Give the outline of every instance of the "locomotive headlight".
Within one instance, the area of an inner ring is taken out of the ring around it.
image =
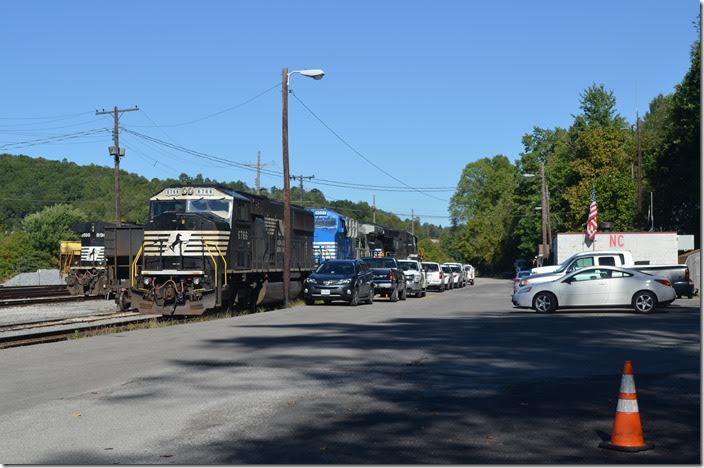
[[[143,280],[144,285],[149,285],[150,283],[150,278],[146,277]]]
[[[200,277],[195,277],[193,280],[193,284],[198,285],[199,285],[201,280]]]

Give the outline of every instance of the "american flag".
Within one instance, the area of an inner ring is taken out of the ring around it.
[[[587,238],[592,241],[594,240],[597,230],[597,216],[598,212],[596,198],[595,189],[592,190],[591,204],[590,204],[586,230]]]

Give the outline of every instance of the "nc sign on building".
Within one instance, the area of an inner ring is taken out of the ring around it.
[[[558,233],[556,240],[556,262],[560,263],[575,253],[594,250],[613,250],[618,251],[623,250],[630,251],[635,262],[643,264],[678,264],[678,234],[674,232],[611,232],[597,233],[593,245],[589,247],[584,243],[585,237],[583,233]]]

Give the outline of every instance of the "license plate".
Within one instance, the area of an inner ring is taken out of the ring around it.
[[[330,295],[330,290],[326,290],[325,289],[321,290],[321,295]]]

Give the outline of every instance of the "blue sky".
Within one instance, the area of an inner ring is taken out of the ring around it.
[[[193,124],[174,126],[241,103],[279,82],[282,68],[323,68],[327,75],[320,82],[297,76],[290,83],[297,96],[349,143],[401,181],[416,187],[455,187],[464,165],[482,157],[503,154],[514,160],[522,149],[520,137],[534,127],[568,126],[578,109],[579,93],[593,82],[602,83],[615,92],[620,113],[633,122],[637,108],[643,115],[655,94],[671,92],[687,70],[699,6],[696,1],[501,1],[366,1],[344,2],[225,1],[3,2],[0,57],[0,151],[79,162],[111,165],[106,148],[111,143],[109,133],[22,148],[2,149],[9,143],[109,126],[112,119],[91,114],[95,109],[138,105],[143,111],[124,114],[122,126],[189,148],[241,162],[254,162],[259,149],[271,169],[281,171],[281,93],[276,89],[241,107]],[[382,186],[400,185],[351,152],[291,97],[289,105],[291,173]],[[128,149],[122,168],[150,177],[168,177],[183,172],[254,184],[254,173],[236,168],[224,167],[147,143],[127,133],[121,141]],[[400,193],[320,187],[330,199],[371,200],[375,192],[378,207],[401,214],[419,213],[423,221],[447,225],[447,203],[415,192]],[[281,185],[280,178],[263,176],[263,186]],[[451,191],[433,195],[448,200]],[[69,115],[73,118],[32,119]]]

